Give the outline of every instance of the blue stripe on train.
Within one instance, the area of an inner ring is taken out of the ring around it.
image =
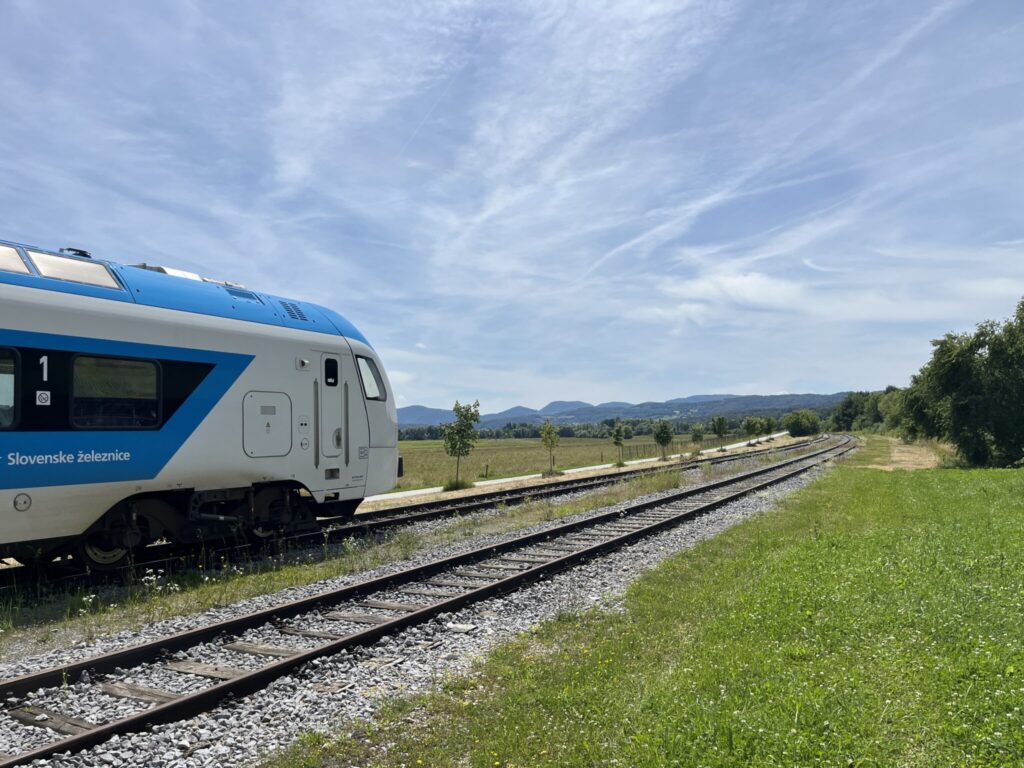
[[[0,330],[0,346],[27,347],[107,355],[209,363],[215,366],[195,391],[159,430],[147,431],[134,430],[43,432],[0,432],[0,489],[20,489],[83,484],[144,480],[156,477],[232,386],[253,359],[250,355],[31,332]]]

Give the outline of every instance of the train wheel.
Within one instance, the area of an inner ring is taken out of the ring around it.
[[[79,543],[76,549],[76,555],[86,567],[96,570],[113,570],[126,564],[129,560],[131,549],[123,546],[113,546],[100,532],[85,536]]]
[[[246,532],[246,537],[250,543],[259,547],[265,547],[272,544],[281,536],[281,532],[279,528],[266,524],[251,527]]]

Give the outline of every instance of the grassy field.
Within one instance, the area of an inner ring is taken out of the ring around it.
[[[549,459],[547,451],[538,439],[500,439],[496,440],[479,440],[470,455],[462,461],[461,474],[463,479],[473,481],[478,479],[508,477],[544,472],[548,467]],[[404,459],[405,476],[399,479],[396,490],[440,486],[455,476],[455,461],[444,453],[441,441],[401,441],[399,450]],[[619,450],[608,440],[581,438],[562,438],[555,452],[556,468],[562,469],[611,463],[617,460]],[[649,436],[633,438],[624,444],[625,460],[660,456],[660,449]],[[724,444],[722,440],[712,437],[697,447],[704,449]],[[691,443],[680,440],[676,448],[691,449]],[[728,437],[727,441],[736,442],[742,438]]]
[[[628,590],[622,612],[597,611],[565,617],[495,651],[471,676],[447,682],[440,691],[394,704],[374,726],[332,742],[313,736],[273,763],[279,768],[334,766],[764,766],[1021,766],[1024,744],[1024,471],[992,470],[883,471],[847,465],[784,501],[778,510],[753,519],[669,561]],[[888,460],[894,446],[873,437],[857,463],[869,465]]]

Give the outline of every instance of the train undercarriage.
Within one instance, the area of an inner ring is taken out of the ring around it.
[[[281,538],[318,531],[323,519],[344,520],[353,516],[362,499],[329,499],[318,503],[302,486],[287,484],[268,485],[198,492],[188,490],[132,496],[117,504],[79,536],[13,544],[0,551],[0,557],[11,557],[26,565],[49,561],[57,557],[70,556],[87,568],[99,570],[115,569],[128,563],[145,547],[162,541],[191,548],[240,540],[269,546]]]

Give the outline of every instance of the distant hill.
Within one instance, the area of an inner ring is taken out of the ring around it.
[[[563,413],[576,411],[594,407],[590,404],[582,401],[553,401],[540,409],[540,413],[546,416],[550,416]]]
[[[666,401],[666,403],[673,404],[685,403],[686,404],[694,404],[708,402],[715,402],[735,398],[740,396],[728,394],[718,394],[716,395],[695,395],[681,398],[677,398]]]
[[[422,426],[435,425],[449,422],[453,420],[452,410],[432,408],[416,405],[397,408],[398,419],[400,427],[413,426]]]
[[[798,394],[742,396],[732,395],[697,395],[660,402],[647,402],[636,404],[621,402],[611,402],[593,405],[580,401],[553,401],[540,410],[519,406],[498,413],[481,415],[480,427],[504,426],[507,422],[539,424],[549,417],[554,423],[594,423],[613,418],[678,418],[690,421],[704,421],[719,415],[733,417],[750,415],[761,416],[777,416],[799,409],[829,410],[838,404],[848,393],[843,392],[831,394]],[[428,426],[451,422],[452,411],[421,406],[409,406],[398,409],[399,427]]]
[[[489,418],[497,419],[514,420],[534,415],[538,413],[537,409],[521,406],[516,406],[506,410],[489,416]]]

